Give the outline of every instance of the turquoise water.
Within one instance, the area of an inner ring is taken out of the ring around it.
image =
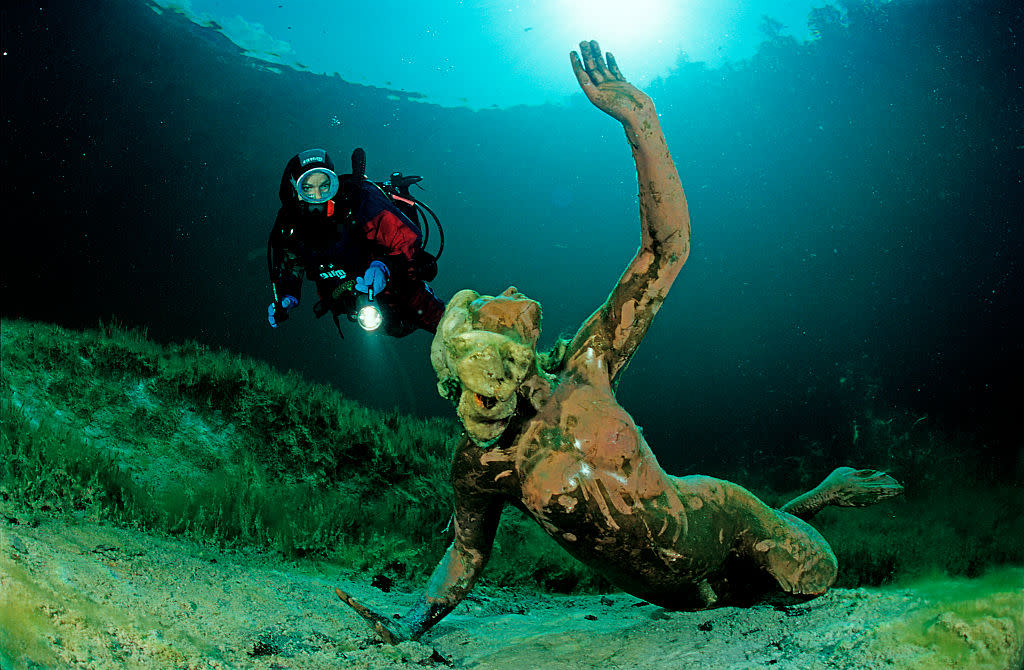
[[[1015,405],[1020,367],[1020,192],[1019,12],[992,2],[895,2],[765,18],[736,10],[723,16],[672,17],[711,46],[683,33],[655,67],[639,56],[644,37],[584,35],[533,52],[509,45],[515,25],[524,39],[550,39],[554,27],[475,18],[482,34],[496,33],[493,50],[477,50],[456,28],[468,15],[439,6],[431,18],[411,9],[373,26],[354,14],[324,33],[328,48],[362,45],[348,80],[247,56],[226,23],[201,26],[184,14],[129,0],[111,0],[90,8],[15,8],[4,25],[8,224],[3,252],[3,314],[87,327],[112,317],[164,341],[192,339],[246,353],[326,382],[368,405],[447,417],[451,409],[435,394],[425,332],[398,342],[352,336],[340,342],[332,326],[304,311],[274,332],[263,321],[270,294],[263,255],[282,165],[300,148],[324,145],[342,163],[356,145],[367,149],[369,176],[380,180],[395,170],[425,176],[418,194],[440,214],[448,242],[434,289],[443,300],[465,286],[494,294],[512,283],[546,307],[542,345],[573,329],[603,300],[637,245],[636,176],[620,129],[577,95],[565,55],[579,38],[596,37],[654,98],[689,198],[693,222],[693,251],[686,267],[618,391],[668,470],[713,472],[725,462],[757,473],[783,464],[807,486],[838,462],[858,457],[869,426],[903,426],[890,440],[971,444],[954,449],[987,477],[1013,479],[1021,471]],[[516,81],[500,89],[560,91],[557,104],[482,105],[475,92],[459,107],[431,79],[443,53],[464,69],[468,49],[477,68]],[[377,78],[372,63],[395,51],[422,57],[402,66],[402,78],[422,72],[424,87]],[[361,40],[392,25],[403,47],[376,51]],[[283,44],[282,24],[254,15],[247,19]],[[280,1],[263,10],[298,17],[300,8]],[[892,458],[863,464],[890,469]]]

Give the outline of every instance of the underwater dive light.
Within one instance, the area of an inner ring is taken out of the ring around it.
[[[372,332],[379,328],[383,321],[382,313],[373,300],[373,292],[371,288],[363,299],[359,300],[356,316],[356,319],[360,327],[365,331]]]

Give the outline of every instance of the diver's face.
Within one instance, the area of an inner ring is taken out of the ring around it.
[[[315,172],[300,183],[300,189],[303,197],[309,201],[316,202],[322,202],[326,197],[330,187],[330,181],[327,175],[322,172]]]

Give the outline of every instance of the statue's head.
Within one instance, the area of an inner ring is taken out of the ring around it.
[[[437,375],[439,393],[453,402],[469,437],[479,446],[490,446],[503,434],[516,410],[520,394],[532,393],[534,389],[525,387],[525,383],[537,376],[536,347],[540,331],[541,311],[540,304],[522,295],[512,286],[498,296],[483,296],[471,290],[460,290],[448,303],[432,344],[431,361]]]

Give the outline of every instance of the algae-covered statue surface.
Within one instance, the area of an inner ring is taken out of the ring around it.
[[[641,232],[640,247],[605,302],[585,321],[566,347],[560,365],[540,367],[536,350],[541,320],[541,306],[511,287],[494,297],[463,289],[449,301],[432,346],[431,359],[438,376],[438,390],[453,401],[466,431],[454,454],[451,477],[454,493],[454,540],[430,578],[424,598],[398,621],[374,612],[341,591],[337,593],[391,643],[419,637],[463,600],[486,565],[504,505],[519,507],[572,555],[607,576],[619,589],[669,609],[694,609],[752,601],[768,589],[807,595],[822,594],[836,579],[837,561],[827,542],[805,520],[827,505],[862,506],[900,493],[900,485],[884,473],[840,467],[814,490],[775,510],[735,483],[704,476],[673,477],[663,470],[630,415],[615,399],[614,384],[636,350],[689,254],[690,230],[687,203],[651,99],[624,79],[611,54],[603,57],[596,42],[583,42],[570,61],[587,99],[624,126],[638,173]]]

